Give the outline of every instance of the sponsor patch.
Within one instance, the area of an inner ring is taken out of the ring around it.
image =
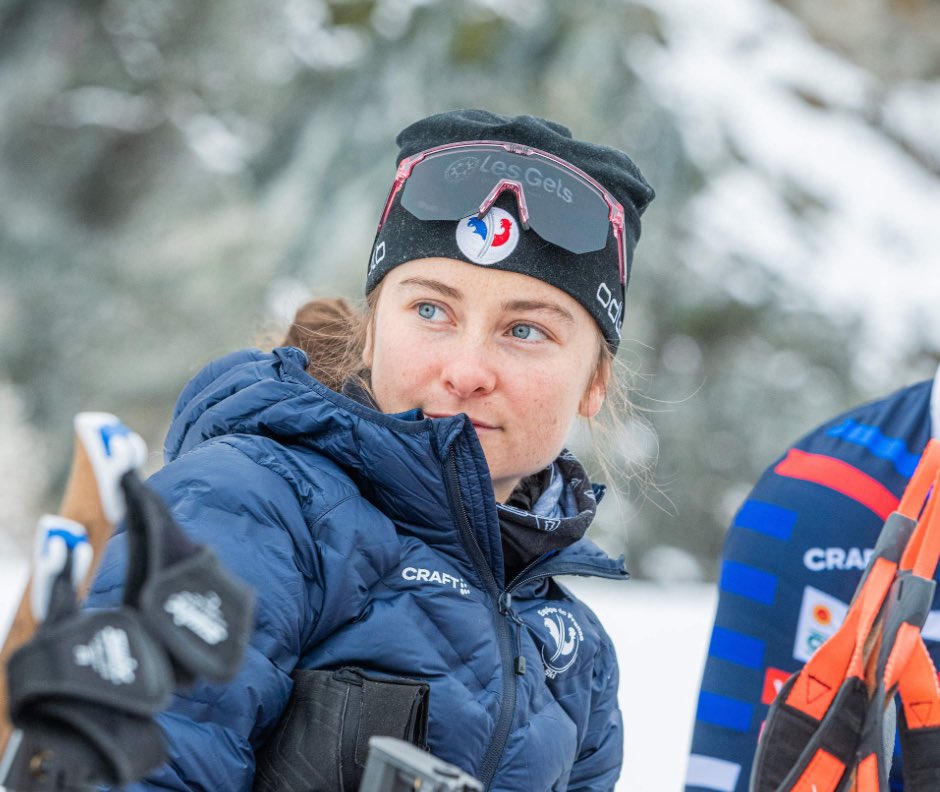
[[[445,572],[409,566],[403,569],[401,575],[404,580],[413,581],[424,584],[432,584],[451,588],[458,591],[463,596],[467,596],[471,593],[469,586],[464,579]]]
[[[796,660],[806,662],[825,640],[835,633],[845,618],[848,608],[847,603],[808,585],[805,587],[795,639],[793,655]]]
[[[457,222],[456,233],[456,242],[461,252],[471,261],[478,264],[487,265],[498,263],[513,253],[519,241],[519,230],[517,222],[510,213],[500,207],[493,207],[481,218],[470,216]]]
[[[766,670],[762,689],[761,702],[767,705],[771,704],[779,693],[781,689],[792,673],[784,670],[772,667],[768,667]]]
[[[804,566],[809,570],[815,572],[839,570],[865,570],[873,550],[872,548],[851,547],[847,548],[837,547],[813,547],[806,550],[803,556]]]

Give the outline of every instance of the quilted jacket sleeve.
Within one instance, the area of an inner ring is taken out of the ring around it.
[[[586,732],[570,775],[568,788],[569,792],[609,792],[614,788],[620,773],[623,756],[623,733],[622,718],[618,703],[619,673],[615,653],[609,638],[605,635],[594,670],[591,697],[591,711]]]
[[[169,761],[135,789],[205,790],[209,789],[250,790],[254,772],[254,750],[277,721],[290,695],[290,674],[317,618],[322,594],[312,538],[297,495],[284,478],[224,442],[214,442],[190,452],[161,470],[148,482],[164,498],[180,525],[194,540],[211,546],[227,570],[256,589],[257,597],[256,621],[242,670],[234,681],[226,684],[204,684],[175,695],[168,710],[157,718],[168,739]],[[119,532],[110,542],[89,599],[91,606],[118,605],[125,571],[126,547],[124,534]]]

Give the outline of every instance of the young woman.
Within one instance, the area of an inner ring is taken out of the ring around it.
[[[364,744],[355,735],[390,727],[472,774],[491,790],[613,789],[623,756],[617,666],[611,643],[593,614],[552,579],[561,573],[626,578],[621,560],[610,559],[584,536],[602,492],[563,445],[576,418],[595,416],[603,403],[623,320],[623,300],[642,212],[654,194],[634,164],[619,151],[574,140],[567,128],[538,118],[465,110],[424,118],[401,132],[398,172],[380,223],[367,276],[368,311],[358,317],[337,301],[318,301],[303,308],[282,349],[241,351],[210,364],[187,385],[179,400],[165,448],[166,466],[150,480],[189,535],[214,547],[224,565],[257,589],[258,616],[243,670],[232,684],[202,686],[178,696],[161,721],[169,743],[170,760],[143,787],[178,789],[354,789]],[[105,604],[118,596],[124,548],[118,534],[95,585],[92,604]]]

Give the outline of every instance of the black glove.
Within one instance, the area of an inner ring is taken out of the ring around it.
[[[54,583],[48,614],[33,639],[12,655],[7,668],[11,721],[25,734],[5,783],[18,792],[30,790],[80,790],[94,781],[122,785],[132,782],[165,759],[164,738],[151,717],[165,706],[173,687],[173,673],[165,652],[147,631],[133,609],[78,611],[71,583],[71,557]]]
[[[79,611],[71,581],[72,551],[52,587],[47,617],[33,639],[13,655],[7,668],[11,720],[19,730],[20,745],[7,747],[11,763],[0,783],[17,792],[85,792],[98,783],[122,786],[137,780],[165,760],[165,742],[152,716],[162,710],[174,688],[191,684],[202,676],[219,682],[232,678],[238,671],[253,626],[254,593],[223,570],[210,549],[192,542],[177,525],[162,500],[131,471],[120,480],[127,504],[128,555],[123,604],[119,609]]]

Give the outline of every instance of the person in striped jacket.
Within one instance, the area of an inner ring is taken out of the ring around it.
[[[884,521],[897,504],[929,438],[940,436],[940,388],[937,379],[906,387],[882,399],[858,406],[810,431],[768,467],[736,514],[726,538],[721,561],[718,605],[701,682],[684,792],[746,792],[760,729],[778,689],[840,625]],[[935,664],[940,663],[940,594],[922,632]],[[891,773],[891,790],[902,790],[900,759],[896,750]]]

